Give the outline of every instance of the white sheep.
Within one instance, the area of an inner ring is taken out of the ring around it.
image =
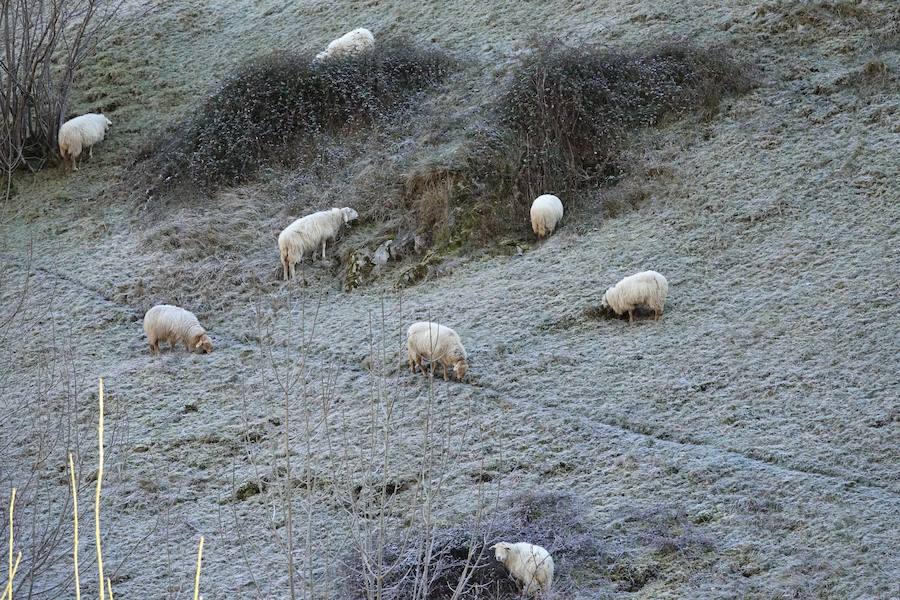
[[[369,51],[374,48],[375,42],[373,34],[367,28],[357,28],[330,42],[325,51],[318,53],[315,58],[315,62],[335,57],[339,57],[362,53]]]
[[[501,542],[490,547],[495,551],[495,558],[504,565],[513,577],[521,583],[523,593],[528,596],[533,596],[539,593],[546,593],[550,591],[552,585],[554,573],[554,565],[553,560],[548,551],[543,547],[524,542],[513,543]]]
[[[533,230],[540,240],[552,234],[563,215],[563,206],[560,200],[557,196],[549,194],[544,194],[536,198],[531,206],[530,215]]]
[[[308,253],[315,253],[320,245],[322,249],[322,259],[324,260],[327,241],[336,239],[341,227],[359,216],[356,210],[348,207],[342,208],[333,208],[311,214],[296,220],[282,231],[278,238],[278,243],[285,281],[295,275],[295,264],[301,261],[304,255]]]
[[[407,334],[407,341],[408,359],[411,372],[415,373],[417,366],[424,375],[426,370],[422,367],[422,360],[429,360],[431,376],[433,376],[436,364],[440,364],[443,368],[444,380],[448,380],[447,367],[451,366],[459,380],[463,380],[468,369],[467,356],[466,352],[457,333],[451,328],[432,322],[423,321],[412,324],[409,328]]]
[[[89,113],[69,120],[61,126],[58,135],[58,142],[59,150],[65,164],[71,162],[74,170],[78,170],[76,161],[84,149],[88,150],[89,157],[92,157],[92,147],[104,139],[106,132],[111,125],[111,121],[104,114]]]
[[[213,345],[206,331],[193,313],[177,306],[163,304],[155,306],[148,310],[144,318],[143,325],[152,354],[159,354],[159,341],[164,340],[168,341],[170,348],[174,348],[178,342],[182,342],[190,353],[199,348],[204,353],[212,352]]]
[[[618,316],[628,313],[629,323],[633,323],[633,313],[639,307],[643,307],[653,311],[655,320],[659,319],[663,311],[668,291],[668,283],[665,277],[656,271],[645,271],[626,277],[605,292],[601,300],[601,310],[607,313],[611,312]]]

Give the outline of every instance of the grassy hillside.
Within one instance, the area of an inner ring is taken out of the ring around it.
[[[144,12],[134,8],[79,74],[72,113],[103,109],[114,122],[108,138],[76,174],[54,169],[15,177],[16,194],[0,208],[0,507],[17,485],[16,544],[24,552],[15,597],[72,597],[67,451],[74,452],[82,490],[82,593],[98,593],[89,535],[96,457],[97,377],[107,382],[107,465],[103,498],[104,551],[116,598],[190,596],[197,540],[206,536],[202,588],[204,598],[290,598],[289,561],[297,597],[375,597],[361,559],[390,566],[382,583],[404,599],[424,563],[441,591],[458,579],[469,548],[528,538],[550,548],[557,563],[555,598],[892,598],[900,596],[899,372],[899,178],[900,14],[889,1],[670,2],[526,2],[505,6],[474,2],[167,2]],[[719,49],[756,83],[725,91],[710,110],[680,110],[640,127],[629,123],[607,171],[591,171],[562,194],[568,212],[558,232],[542,245],[530,239],[524,213],[464,211],[484,175],[471,151],[492,134],[490,117],[543,38],[635,57],[666,44]],[[286,144],[235,185],[154,187],[153,153],[196,115],[249,60],[275,52],[309,56],[357,25],[385,40],[448,56],[453,69],[428,87],[411,91],[401,110],[356,127],[330,129]],[[276,236],[295,217],[329,206],[356,206],[363,217],[321,261],[305,264],[303,282],[281,283]],[[410,375],[403,343],[408,323],[427,317],[458,330],[471,359],[465,383]],[[671,285],[665,316],[635,325],[594,317],[603,291],[624,276],[647,268],[665,273]],[[146,309],[163,301],[193,309],[217,345],[213,354],[148,353],[140,322]],[[476,557],[471,597],[513,598],[514,586],[485,554]],[[389,238],[404,244],[401,259],[376,266],[370,258]],[[446,554],[424,562],[420,550],[432,543]],[[491,217],[506,228],[472,233]]]

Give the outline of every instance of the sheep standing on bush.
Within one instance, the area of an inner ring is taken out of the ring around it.
[[[552,585],[554,572],[554,563],[548,551],[543,547],[524,542],[514,543],[500,542],[490,547],[495,551],[495,558],[504,565],[512,576],[521,583],[523,594],[527,596],[533,596],[539,593],[546,593],[550,591]]]
[[[423,359],[428,360],[430,364],[430,372],[433,377],[436,364],[440,364],[443,368],[444,380],[448,380],[448,366],[452,367],[459,381],[463,380],[468,368],[466,352],[457,333],[453,329],[436,323],[423,321],[412,324],[408,329],[407,340],[408,359],[411,372],[415,373],[417,366],[424,375],[426,370],[422,367]]]
[[[59,151],[65,165],[71,163],[74,170],[78,170],[76,161],[84,149],[88,150],[89,157],[92,157],[92,147],[104,139],[111,122],[107,117],[102,114],[91,113],[76,117],[64,123],[61,127],[58,134],[58,143]]]
[[[668,283],[665,277],[654,271],[645,271],[626,277],[606,291],[601,300],[601,311],[621,316],[627,312],[630,324],[633,324],[634,311],[640,307],[646,308],[653,311],[655,321],[662,315],[668,291]]]
[[[556,195],[545,194],[536,198],[533,203],[530,212],[531,221],[533,230],[540,240],[552,234],[560,220],[562,219],[564,210],[561,201]]]
[[[325,51],[318,53],[315,58],[315,62],[331,58],[347,56],[367,52],[373,49],[375,44],[375,40],[373,34],[367,28],[357,28],[330,42]]]
[[[336,239],[342,226],[359,217],[357,212],[353,208],[346,207],[342,208],[333,208],[308,215],[295,221],[280,233],[278,240],[284,280],[295,277],[295,263],[302,261],[303,256],[308,253],[315,253],[320,245],[322,249],[322,259],[325,259],[326,242]]]
[[[199,348],[204,353],[212,352],[213,348],[212,342],[194,314],[180,307],[169,305],[156,305],[146,312],[143,323],[144,330],[147,336],[150,349],[152,354],[159,354],[159,340],[167,340],[173,350],[178,342],[182,342],[190,353]]]

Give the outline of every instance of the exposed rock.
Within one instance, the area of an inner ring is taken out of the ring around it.
[[[386,265],[391,258],[391,248],[394,240],[387,240],[380,246],[376,250],[373,255],[372,260],[375,265]]]

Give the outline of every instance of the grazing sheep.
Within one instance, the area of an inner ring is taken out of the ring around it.
[[[627,312],[629,317],[629,324],[633,323],[634,310],[639,307],[644,307],[653,311],[655,320],[659,319],[663,311],[668,290],[668,283],[665,277],[654,271],[645,271],[626,277],[606,291],[601,300],[601,311],[608,314],[613,313],[619,317]]]
[[[457,333],[450,328],[436,323],[423,321],[414,323],[408,328],[407,341],[408,358],[411,372],[415,373],[417,366],[424,375],[426,370],[422,366],[423,358],[430,362],[430,370],[432,377],[437,363],[443,367],[444,380],[448,380],[447,366],[451,366],[460,382],[465,377],[468,367],[466,352]]]
[[[554,572],[554,563],[548,551],[542,547],[524,542],[514,543],[500,542],[490,547],[495,551],[495,558],[504,565],[513,577],[521,583],[524,595],[533,596],[539,593],[546,593],[550,591],[552,585]]]
[[[104,139],[106,132],[112,123],[107,117],[102,114],[91,113],[76,117],[64,123],[61,127],[58,134],[58,142],[59,150],[65,164],[71,162],[74,170],[78,170],[76,161],[85,148],[92,158],[92,147]]]
[[[358,214],[354,209],[347,207],[342,208],[333,208],[311,214],[296,220],[281,232],[278,239],[281,261],[285,280],[293,278],[295,271],[295,264],[301,261],[304,255],[308,253],[315,253],[320,245],[322,249],[322,259],[324,260],[327,241],[336,238],[342,226],[357,218]]]
[[[563,206],[560,200],[556,195],[545,194],[536,198],[533,203],[531,208],[530,215],[533,230],[540,240],[552,234],[563,215]]]
[[[189,352],[199,349],[205,353],[212,352],[213,345],[205,330],[199,323],[195,315],[189,311],[176,306],[168,305],[156,305],[147,311],[144,318],[143,326],[149,342],[151,353],[159,354],[159,340],[167,340],[171,348],[175,348],[177,342],[183,342]]]
[[[330,58],[346,56],[370,51],[374,46],[375,42],[373,34],[367,28],[357,28],[330,42],[325,51],[318,53],[315,58],[315,62]]]

